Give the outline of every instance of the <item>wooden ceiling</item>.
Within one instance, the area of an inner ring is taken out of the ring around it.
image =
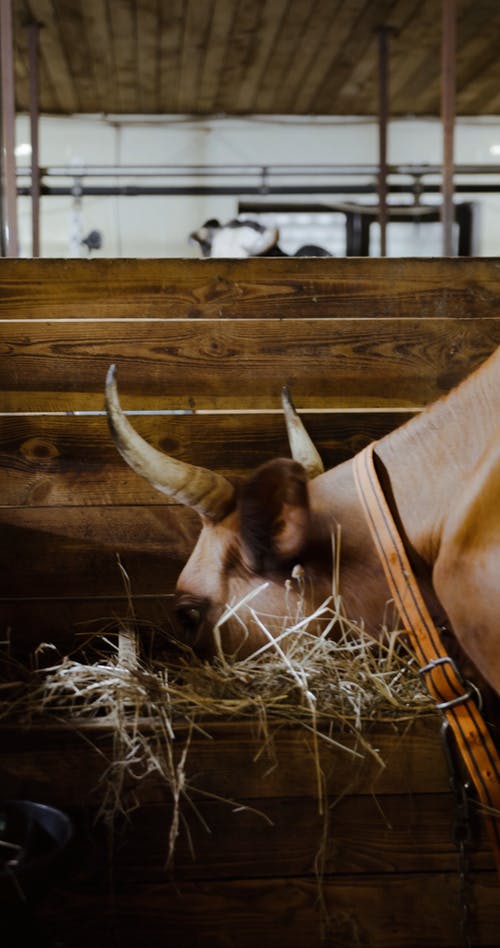
[[[19,112],[29,109],[26,22],[35,20],[43,25],[40,34],[40,102],[44,113],[191,114],[258,114],[373,115],[377,113],[377,28],[384,23],[397,31],[390,41],[390,112],[394,115],[436,115],[440,108],[441,0],[13,0],[15,35],[16,101]],[[500,0],[457,0],[457,115],[500,114]]]

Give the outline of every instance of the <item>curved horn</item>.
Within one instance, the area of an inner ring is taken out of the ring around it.
[[[156,489],[193,508],[202,516],[212,520],[217,520],[229,506],[234,495],[234,487],[226,478],[202,467],[197,467],[182,461],[175,459],[151,446],[134,430],[123,413],[119,401],[115,376],[116,368],[113,364],[108,371],[106,382],[106,408],[109,425],[113,439],[118,450],[127,463],[139,474],[148,480]]]
[[[292,458],[305,468],[308,478],[311,479],[324,472],[324,466],[318,452],[306,431],[304,426],[297,413],[288,387],[284,386],[282,390],[282,405],[284,413]]]

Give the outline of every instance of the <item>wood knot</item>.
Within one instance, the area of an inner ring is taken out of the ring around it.
[[[20,452],[23,457],[30,461],[43,462],[51,461],[59,456],[59,452],[56,446],[51,442],[41,438],[34,437],[27,440],[21,444]]]

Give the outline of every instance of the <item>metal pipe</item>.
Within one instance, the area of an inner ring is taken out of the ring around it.
[[[156,178],[171,177],[262,177],[262,170],[261,166],[243,165],[203,165],[195,166],[139,165],[84,165],[79,169],[80,177],[102,177],[152,177]],[[267,181],[271,177],[314,177],[323,176],[327,177],[364,176],[376,178],[378,174],[378,165],[354,165],[267,165]],[[443,165],[422,164],[387,164],[388,175],[420,176],[442,176]],[[455,166],[455,174],[500,175],[500,165],[463,164]],[[43,177],[64,177],[75,178],[75,165],[66,166],[51,166],[41,169]],[[28,177],[31,173],[29,168],[20,166],[17,170],[17,177]]]
[[[17,200],[15,152],[15,103],[14,80],[13,41],[12,8],[11,0],[0,0],[0,50],[2,137],[2,174],[4,189],[3,198],[2,232],[2,251],[5,256],[18,257]]]
[[[29,85],[30,113],[31,161],[31,179],[32,239],[32,257],[40,257],[40,179],[39,156],[39,99],[38,76],[38,48],[40,23],[33,21],[27,25],[28,41]]]
[[[442,0],[442,68],[441,91],[441,107],[443,130],[443,161],[442,184],[442,200],[443,256],[453,256],[453,234],[454,212],[453,202],[454,188],[454,131],[455,109],[456,57],[456,0]]]
[[[262,187],[250,186],[215,186],[109,185],[82,185],[80,192],[82,196],[122,196],[126,197],[155,196],[220,196],[225,195],[243,197],[247,195],[310,195],[314,194],[337,195],[377,195],[377,184],[358,184],[278,186],[269,186],[263,191]],[[455,193],[471,194],[476,193],[500,194],[500,182],[496,184],[460,184],[455,186]],[[41,183],[41,196],[74,196],[74,187],[61,185],[48,185]],[[387,188],[388,194],[400,194],[413,195],[412,184],[390,184]],[[418,194],[441,194],[441,185],[436,183],[421,186]],[[31,189],[29,185],[18,185],[17,192],[19,196],[31,196]]]

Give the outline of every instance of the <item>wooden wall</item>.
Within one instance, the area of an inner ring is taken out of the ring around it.
[[[141,434],[176,456],[230,474],[242,473],[270,457],[288,453],[280,406],[280,388],[287,382],[327,465],[344,459],[411,416],[462,379],[500,343],[500,260],[256,259],[242,262],[161,260],[0,261],[0,524],[0,630],[15,656],[26,657],[41,642],[53,642],[63,654],[74,650],[93,632],[110,630],[129,610],[117,553],[129,575],[137,616],[160,625],[168,623],[169,603],[176,577],[197,535],[197,517],[161,496],[130,471],[112,446],[103,412],[103,387],[108,364],[117,362],[123,407],[145,413],[132,419]],[[106,733],[81,740],[62,729],[2,729],[2,792],[7,796],[27,796],[68,809],[87,841],[79,868],[47,905],[44,917],[65,945],[184,945],[217,948],[287,945],[294,948],[321,944],[314,861],[322,828],[311,785],[303,775],[304,738],[295,733],[283,738],[280,769],[269,778],[252,770],[256,746],[250,730],[219,732],[211,757],[202,741],[195,746],[193,769],[214,793],[223,775],[226,794],[269,813],[274,829],[247,812],[230,814],[215,800],[201,804],[214,840],[194,828],[198,857],[194,864],[184,842],[173,881],[162,871],[167,806],[159,788],[145,796],[114,856],[114,888],[106,885],[105,841],[91,823],[98,803],[95,788],[102,762],[87,741],[110,741]],[[333,925],[327,944],[344,948],[356,944],[395,948],[457,948],[461,944],[459,883],[455,848],[450,841],[453,805],[434,720],[406,739],[393,733],[376,735],[392,761],[383,779],[365,775],[333,812],[324,890]],[[476,838],[473,859],[474,945],[498,946],[500,900],[492,859],[483,838]],[[335,774],[340,765],[334,756],[324,770]]]
[[[0,468],[2,543],[0,555],[0,629],[9,629],[14,648],[24,652],[48,637],[66,649],[113,616],[126,614],[126,595],[116,553],[129,574],[138,614],[159,623],[167,621],[169,599],[176,577],[198,531],[197,515],[174,506],[126,467],[110,440],[103,411],[103,387],[108,364],[117,362],[123,405],[147,413],[133,420],[141,433],[176,456],[230,474],[245,472],[270,457],[289,453],[280,408],[280,387],[288,383],[328,466],[353,454],[371,439],[379,437],[443,393],[481,362],[500,342],[500,263],[496,260],[253,260],[240,262],[162,260],[0,261],[1,372],[0,377]]]
[[[355,948],[463,948],[461,929],[463,902],[453,830],[455,812],[436,722],[433,718],[401,727],[376,725],[369,734],[386,765],[382,770],[370,756],[361,761],[323,744],[320,758],[330,803],[326,818],[318,812],[311,737],[304,729],[283,727],[275,739],[276,767],[249,725],[230,723],[207,726],[213,739],[194,735],[186,766],[194,807],[183,805],[184,818],[172,868],[165,870],[172,807],[166,786],[153,777],[129,792],[137,807],[109,838],[103,824],[94,822],[102,791],[98,783],[113,740],[104,727],[87,727],[80,736],[56,727],[0,732],[4,750],[0,764],[3,793],[19,797],[20,787],[28,787],[36,800],[60,807],[72,816],[78,836],[63,872],[37,912],[39,923],[55,943],[74,948],[138,948],[256,948],[273,948],[284,943],[291,948]],[[474,815],[465,894],[470,905],[470,931],[473,946],[497,948],[500,925],[500,889],[486,840]],[[179,754],[185,739],[179,734]]]

